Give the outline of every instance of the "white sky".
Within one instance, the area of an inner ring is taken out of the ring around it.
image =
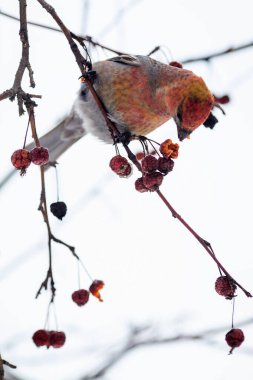
[[[77,287],[76,263],[66,248],[53,244],[54,270],[57,289],[56,306],[60,328],[66,332],[67,344],[60,350],[37,349],[30,340],[34,331],[43,327],[49,295],[45,293],[35,302],[34,296],[47,271],[46,229],[37,210],[40,191],[39,172],[31,167],[24,179],[17,177],[0,193],[0,221],[2,228],[0,251],[0,351],[6,359],[18,365],[17,374],[28,380],[76,380],[106,355],[108,344],[114,346],[126,335],[129,323],[160,323],[166,333],[182,332],[193,333],[217,326],[230,325],[232,305],[218,296],[213,289],[218,270],[201,247],[168,212],[155,194],[138,194],[132,185],[139,175],[136,170],[130,179],[119,179],[110,171],[108,164],[115,151],[89,136],[74,146],[60,159],[61,198],[67,203],[69,211],[63,222],[50,218],[55,235],[73,245],[94,277],[103,279],[106,284],[103,294],[105,302],[101,304],[92,299],[82,310],[72,303],[70,296]],[[214,132],[201,128],[193,134],[191,139],[181,144],[179,158],[172,173],[166,177],[161,189],[175,208],[196,230],[200,235],[212,243],[217,255],[234,277],[252,292],[252,191],[252,121],[253,49],[244,51],[213,60],[211,64],[199,63],[186,66],[205,79],[211,90],[219,95],[228,93],[233,101],[226,107],[227,117],[215,112],[220,121]],[[82,26],[82,1],[66,2],[51,0],[52,4],[70,29],[76,33],[85,32],[106,45],[134,54],[146,54],[157,45],[166,45],[176,60],[213,52],[253,40],[252,1],[162,1],[141,0],[127,12],[109,32],[105,32],[122,7],[131,1],[91,1],[87,26]],[[252,379],[253,328],[248,326],[244,328],[246,339],[242,347],[229,357],[223,333],[212,337],[213,344],[191,342],[146,348],[131,353],[108,373],[106,380],[144,379],[193,378],[197,380],[234,380],[241,376],[245,380]],[[36,93],[44,95],[36,111],[37,128],[41,135],[69,110],[78,88],[78,68],[63,35],[29,27],[31,62],[35,73]],[[27,121],[26,117],[18,118],[16,105],[6,100],[0,103],[0,119],[2,134],[0,149],[1,177],[11,169],[10,158],[13,151],[22,146]],[[0,40],[1,92],[11,86],[20,57],[20,44],[18,38],[19,23],[0,17]],[[252,316],[252,303],[240,291],[236,303],[236,323]],[[28,2],[28,19],[51,25],[55,24],[37,2]],[[170,121],[151,136],[160,142],[168,138],[176,139],[176,126]],[[53,171],[47,174],[47,190],[49,203],[55,201],[55,180]],[[17,15],[18,2],[0,1],[0,9]],[[106,55],[100,50],[92,52],[93,60],[105,59]],[[83,275],[83,287],[89,284]],[[163,55],[156,55],[156,59],[164,59]]]

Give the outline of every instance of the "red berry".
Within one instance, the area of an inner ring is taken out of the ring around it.
[[[218,97],[214,95],[214,99],[216,103],[222,104],[226,104],[230,102],[230,97],[228,95],[224,95],[220,97]]]
[[[48,346],[49,344],[49,335],[48,331],[41,329],[42,330],[37,330],[33,335],[32,339],[36,346],[40,347],[41,346]]]
[[[144,154],[143,152],[139,152],[135,154],[136,159],[140,161],[141,160],[143,159],[145,155]]]
[[[141,163],[143,173],[150,173],[156,171],[158,167],[158,162],[157,158],[151,155],[148,155],[144,157]]]
[[[162,183],[163,179],[163,175],[159,172],[154,172],[152,173],[148,173],[144,175],[143,179],[143,183],[146,188],[152,191],[153,191],[157,190]]]
[[[173,170],[174,166],[174,162],[171,158],[159,157],[158,160],[158,169],[161,173],[166,174]]]
[[[147,192],[148,190],[144,184],[143,181],[143,177],[139,178],[135,181],[135,189],[140,192],[143,193],[143,192]]]
[[[183,66],[180,62],[174,61],[172,61],[168,64],[171,66],[179,68],[183,68]]]
[[[21,171],[21,175],[24,175],[26,171],[26,168],[29,167],[30,163],[31,163],[30,154],[28,150],[24,149],[15,150],[11,157],[11,161],[14,167],[19,170]]]
[[[241,345],[245,338],[244,339],[244,334],[242,330],[240,329],[235,329],[233,328],[226,334],[225,339],[227,343],[231,348],[230,352],[229,353],[231,354],[234,348],[238,347]]]
[[[221,276],[219,277],[218,277],[215,283],[215,289],[218,294],[225,297],[227,299],[232,299],[234,296],[236,288],[236,286],[232,280],[226,276]]]
[[[63,346],[65,342],[66,338],[65,333],[60,331],[59,332],[55,331],[50,331],[49,334],[49,346],[51,346],[55,348],[59,348]]]
[[[124,157],[120,155],[115,155],[110,161],[109,165],[113,171],[117,174],[121,174],[122,170],[124,172],[126,165],[129,165],[128,160]]]
[[[132,167],[130,163],[126,163],[128,164],[124,165],[124,169],[122,168],[119,173],[116,173],[121,177],[125,177],[125,178],[131,175],[132,171]]]
[[[84,289],[81,289],[74,292],[73,292],[72,296],[72,300],[79,306],[83,306],[84,305],[88,302],[89,298],[89,293],[88,291]]]
[[[49,153],[47,148],[43,147],[36,147],[30,151],[30,158],[33,163],[37,165],[44,165],[48,163],[49,159]]]
[[[104,282],[100,280],[94,280],[91,285],[89,289],[90,292],[94,297],[98,298],[100,302],[103,302],[102,297],[101,299],[100,291],[104,286]]]

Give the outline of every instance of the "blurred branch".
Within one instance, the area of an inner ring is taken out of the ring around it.
[[[227,326],[218,327],[204,330],[201,332],[194,334],[159,335],[158,333],[154,333],[153,326],[132,326],[126,339],[125,343],[105,359],[94,371],[89,374],[84,375],[80,380],[89,380],[100,379],[107,374],[106,373],[129,353],[136,349],[148,346],[171,344],[176,342],[187,341],[204,341],[208,336],[212,336],[227,330]],[[240,323],[240,327],[241,326],[252,324],[253,318],[250,318]],[[108,356],[108,347],[106,350]]]
[[[70,32],[71,35],[73,39],[76,39],[85,41],[90,43],[91,45],[100,47],[101,48],[116,54],[121,55],[126,54],[126,53],[114,49],[95,41],[92,37],[87,35],[83,36],[77,35],[72,32]],[[28,21],[27,24],[37,27],[50,30],[54,32],[63,33],[61,29],[53,27],[39,23],[30,21]],[[16,21],[19,21],[20,19],[8,13],[4,12],[0,10],[0,15],[4,16]]]
[[[120,23],[122,19],[130,9],[137,5],[140,2],[144,0],[132,0],[126,5],[120,8],[114,16],[112,20],[99,32],[99,36],[103,36],[103,37],[110,32]]]
[[[253,40],[251,42],[228,48],[215,53],[211,53],[206,55],[197,57],[187,58],[181,61],[181,63],[185,64],[197,62],[201,61],[205,61],[207,62],[215,58],[229,54],[233,53],[253,47]],[[101,47],[101,48],[116,54],[119,55],[128,54],[125,52],[119,51],[95,41],[91,36],[83,36],[77,35],[72,32],[70,32],[73,39],[80,39],[88,42],[92,44],[90,45]],[[56,32],[62,33],[62,30],[54,27],[39,23],[30,21],[27,21],[27,24],[38,27],[50,30]],[[16,21],[20,20],[19,18],[0,10],[0,15],[7,17]],[[161,46],[157,46],[147,55],[149,56],[153,54],[159,50]]]
[[[0,380],[5,380],[4,377],[4,366],[7,366],[13,369],[14,369],[18,368],[14,365],[3,359],[2,358],[0,353]]]
[[[207,62],[214,58],[215,58],[226,55],[232,53],[238,52],[238,51],[253,47],[253,41],[251,41],[251,42],[237,46],[238,47],[231,47],[221,51],[207,55],[202,56],[193,58],[189,58],[182,61],[183,64],[191,63],[199,61],[205,61]]]

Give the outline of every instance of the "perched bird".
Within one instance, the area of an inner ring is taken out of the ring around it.
[[[179,140],[182,140],[189,135],[198,127],[206,121],[214,105],[214,98],[202,78],[197,76],[191,71],[161,63],[146,56],[139,56],[124,55],[95,63],[92,68],[96,73],[93,85],[106,110],[109,118],[113,121],[120,132],[129,132],[135,135],[146,135],[163,124],[171,118],[175,120],[177,127]],[[39,139],[41,144],[49,149],[50,160],[54,161],[73,144],[86,134],[91,133],[106,143],[113,143],[112,138],[103,116],[85,81],[81,86],[80,90],[69,115],[53,129]]]
[[[203,123],[211,129],[218,120],[211,113],[214,103],[214,98],[202,78],[197,76],[191,71],[161,63],[146,56],[121,55],[110,59],[95,63],[91,69],[96,72],[93,84],[96,92],[101,100],[110,120],[114,122],[120,133],[129,132],[134,135],[146,135],[173,117],[177,126],[179,141],[188,136]],[[114,143],[105,120],[86,82],[83,82],[69,115],[54,128],[40,138],[40,145],[48,148],[51,162],[56,161],[61,154],[87,133],[91,133],[106,143]],[[15,171],[11,171],[0,183],[0,187],[4,186]],[[35,146],[31,144],[25,148],[29,150]]]

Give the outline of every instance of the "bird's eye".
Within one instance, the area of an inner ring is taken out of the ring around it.
[[[182,110],[178,110],[177,114],[177,118],[180,123],[182,122]]]

